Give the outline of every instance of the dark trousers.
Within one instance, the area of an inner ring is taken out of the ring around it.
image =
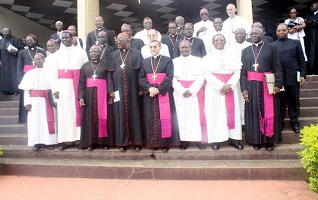
[[[291,125],[294,126],[300,126],[298,120],[300,113],[300,103],[299,99],[300,89],[299,85],[287,85],[283,87],[285,87],[285,91],[283,92],[281,92],[280,99],[281,120],[282,126],[284,123],[284,119],[286,115],[286,106],[288,106],[288,113],[290,120]]]

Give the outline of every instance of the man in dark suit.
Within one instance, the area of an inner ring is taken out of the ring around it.
[[[288,28],[286,24],[282,23],[277,26],[276,31],[278,38],[273,44],[277,47],[278,52],[282,70],[283,78],[283,85],[286,91],[281,93],[280,109],[281,111],[281,123],[282,129],[285,125],[284,120],[286,113],[286,103],[288,103],[288,112],[292,128],[295,133],[300,133],[300,124],[298,120],[300,113],[300,104],[299,100],[300,86],[304,85],[306,73],[306,68],[305,61],[301,45],[299,40],[293,40],[287,38],[288,32]],[[299,83],[297,80],[297,75],[299,72]]]
[[[184,27],[184,32],[183,32],[185,36],[184,38],[180,38],[175,45],[177,47],[179,46],[179,44],[183,39],[186,40],[190,41],[191,47],[191,55],[198,57],[203,57],[207,54],[206,51],[205,46],[202,39],[197,38],[193,37],[194,27],[192,23],[186,23]],[[175,47],[172,58],[175,58],[180,56],[181,54],[179,48],[176,48]]]
[[[104,20],[102,16],[97,16],[95,19],[95,25],[96,29],[89,33],[88,32],[86,43],[86,50],[88,55],[89,55],[89,51],[91,47],[92,46],[96,44],[97,46],[98,44],[98,36],[99,32],[104,31],[107,33],[108,39],[108,45],[115,47],[116,47],[115,42],[113,35],[111,31],[106,29],[104,26]]]
[[[59,21],[56,21],[55,26],[57,31],[50,36],[50,40],[51,39],[57,40],[60,44],[61,40],[60,37],[63,31],[63,22]]]
[[[168,35],[162,37],[161,42],[162,43],[167,45],[169,50],[169,53],[172,57],[175,46],[176,43],[180,37],[177,33],[177,26],[175,22],[170,22],[168,26]]]
[[[131,26],[128,24],[124,23],[121,28],[121,31],[127,34],[128,34],[130,41],[130,47],[138,50],[142,50],[141,49],[144,45],[144,44],[143,40],[142,40],[138,38],[133,37],[132,34],[133,32]]]
[[[313,12],[313,15],[309,16],[306,17],[306,30],[305,28],[306,35],[305,39],[306,53],[308,59],[307,66],[308,72],[312,74],[318,74],[318,2],[314,2],[311,7],[311,11]]]

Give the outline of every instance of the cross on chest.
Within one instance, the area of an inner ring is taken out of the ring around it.
[[[257,69],[259,66],[259,64],[255,63],[254,65],[253,63],[254,71],[257,71]]]
[[[155,75],[154,73],[152,77],[154,81],[155,81],[157,77],[156,73]]]
[[[96,79],[97,75],[94,73],[92,77],[94,81]]]

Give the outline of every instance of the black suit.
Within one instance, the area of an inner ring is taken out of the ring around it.
[[[53,33],[50,37],[50,39],[53,39],[60,43],[61,41],[61,39],[57,32]],[[62,33],[61,31],[60,33]]]
[[[302,49],[300,41],[296,40],[288,39],[279,39],[272,43],[272,44],[277,47],[278,52],[282,70],[283,78],[283,84],[285,88],[285,92],[281,92],[281,122],[284,127],[284,120],[286,113],[286,103],[288,103],[288,112],[292,127],[293,126],[300,126],[298,120],[300,113],[300,106],[299,97],[300,89],[299,84],[297,80],[297,72],[300,71],[300,77],[306,77],[306,69],[305,60]]]
[[[306,49],[306,53],[308,60],[307,64],[307,68],[310,72],[311,73],[318,74],[318,13],[315,15],[314,15],[306,17],[306,26],[305,30],[306,36],[305,38],[304,36]]]
[[[175,36],[167,35],[161,38],[161,43],[166,44],[168,46],[169,52],[170,55],[173,56],[174,48],[178,48],[179,47],[175,46],[176,43],[180,37],[180,36],[176,34]]]
[[[113,34],[112,32],[104,28],[103,28],[100,30],[95,29],[95,30],[89,33],[88,32],[86,43],[86,51],[89,56],[89,51],[92,46],[94,45],[97,40],[97,39],[99,32],[104,31],[107,33],[107,39],[108,37],[107,41],[108,45],[115,47],[116,47],[116,46]]]
[[[141,51],[141,49],[144,45],[144,43],[141,39],[137,38],[131,38],[130,43],[130,47]]]
[[[205,46],[202,39],[201,39],[194,37],[190,40],[191,48],[191,55],[202,58],[203,57],[207,54],[206,51]],[[179,57],[181,54],[179,48],[175,48],[173,54],[173,58]],[[178,47],[180,43],[184,38],[178,40],[175,46]]]

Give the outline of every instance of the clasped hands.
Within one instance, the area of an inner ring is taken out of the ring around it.
[[[148,90],[149,92],[149,96],[152,97],[153,97],[159,93],[159,92],[158,88],[152,87],[151,86]]]
[[[229,84],[224,84],[219,94],[221,95],[225,95],[232,90],[231,85]]]

